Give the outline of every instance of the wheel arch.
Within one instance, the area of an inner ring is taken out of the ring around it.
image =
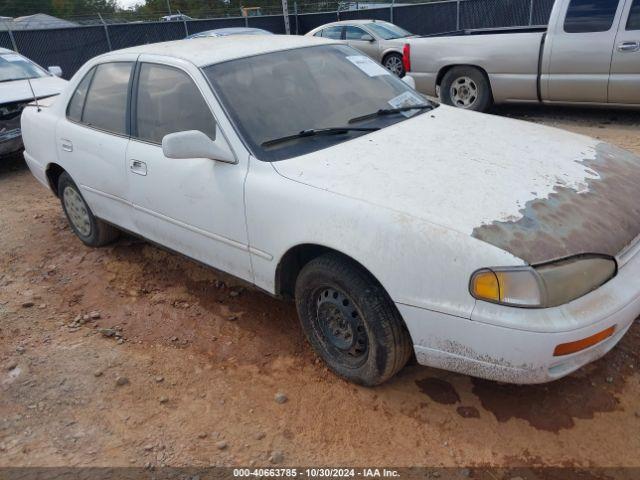
[[[57,163],[49,163],[46,168],[45,172],[50,188],[57,197],[59,197],[58,186],[58,182],[61,175],[67,171]]]
[[[381,281],[365,266],[360,262],[351,256],[333,248],[318,244],[310,243],[303,243],[292,247],[284,253],[278,262],[275,272],[275,279],[274,286],[276,295],[288,299],[294,299],[295,283],[300,272],[307,263],[320,256],[329,253],[333,253],[356,265],[364,271],[389,295]]]
[[[476,64],[468,63],[454,63],[441,67],[436,77],[436,86],[440,87],[443,79],[447,72],[456,67],[465,67],[474,68],[480,71],[486,79],[492,92],[491,80],[485,68]]]
[[[384,62],[389,55],[393,54],[397,54],[401,56],[402,56],[402,50],[396,49],[398,48],[391,47],[382,52],[381,62],[384,63]]]

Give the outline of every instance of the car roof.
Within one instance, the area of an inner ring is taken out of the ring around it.
[[[0,54],[13,53],[17,53],[12,50],[5,48],[1,48],[0,46]]]
[[[335,44],[340,42],[320,38],[292,35],[270,35],[268,43],[264,41],[264,37],[253,35],[232,35],[234,36],[205,37],[151,44],[136,46],[103,54],[100,58],[107,58],[123,54],[149,54],[182,59],[190,62],[199,67],[245,57],[284,50],[328,44]]]
[[[203,35],[211,33],[216,34],[225,34],[247,32],[256,32],[256,31],[260,32],[271,33],[266,30],[258,28],[246,27],[230,27],[226,28],[214,29],[192,34],[195,35]]]
[[[339,21],[328,23],[316,28],[316,29],[323,28],[328,26],[341,25],[363,25],[373,23],[390,23],[384,20],[368,19],[358,19],[356,20],[347,20]]]

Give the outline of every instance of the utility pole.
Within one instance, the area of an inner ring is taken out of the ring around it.
[[[285,29],[285,33],[290,36],[290,25],[288,11],[288,0],[282,0],[282,6],[284,22]]]

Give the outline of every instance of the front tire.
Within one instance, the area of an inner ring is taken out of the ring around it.
[[[382,62],[384,67],[388,70],[396,75],[401,78],[405,76],[405,72],[402,55],[398,53],[391,53],[386,55]]]
[[[111,242],[117,238],[119,234],[118,230],[94,216],[82,195],[80,190],[70,177],[68,173],[65,172],[60,175],[58,182],[58,194],[64,211],[68,221],[72,229],[82,242],[88,246],[95,247],[102,246]]]
[[[297,311],[304,331],[313,349],[326,363],[332,371],[350,381],[367,386],[379,385],[401,370],[412,355],[412,341],[401,317],[395,306],[384,290],[372,276],[355,263],[337,254],[329,253],[310,261],[302,270],[297,278],[295,291]]]
[[[487,110],[493,102],[491,88],[485,75],[478,68],[461,66],[450,69],[443,77],[440,87],[440,98],[443,103],[460,108],[470,110],[483,112]]]

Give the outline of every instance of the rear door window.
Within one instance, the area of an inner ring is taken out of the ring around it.
[[[136,122],[136,129],[135,136],[141,140],[161,145],[163,137],[171,133],[193,130],[201,131],[214,140],[215,136],[215,122],[212,114],[200,91],[190,77],[183,71],[173,67],[162,65],[146,63],[141,64],[135,110]]]
[[[367,34],[366,33],[365,31],[360,28],[352,26],[347,26],[345,29],[345,39],[348,40],[362,40],[362,37]]]
[[[342,37],[342,33],[343,27],[341,26],[332,26],[326,28],[322,30],[322,38],[337,39],[341,39]]]
[[[631,6],[627,23],[626,30],[630,31],[635,30],[640,30],[640,0],[634,0]]]
[[[126,120],[129,85],[133,65],[132,61],[101,64],[97,66],[89,88],[81,118],[81,123],[103,130],[118,134],[127,134],[127,124]]]
[[[565,17],[564,28],[565,32],[572,33],[602,32],[610,30],[612,26],[618,5],[619,0],[571,0]]]

